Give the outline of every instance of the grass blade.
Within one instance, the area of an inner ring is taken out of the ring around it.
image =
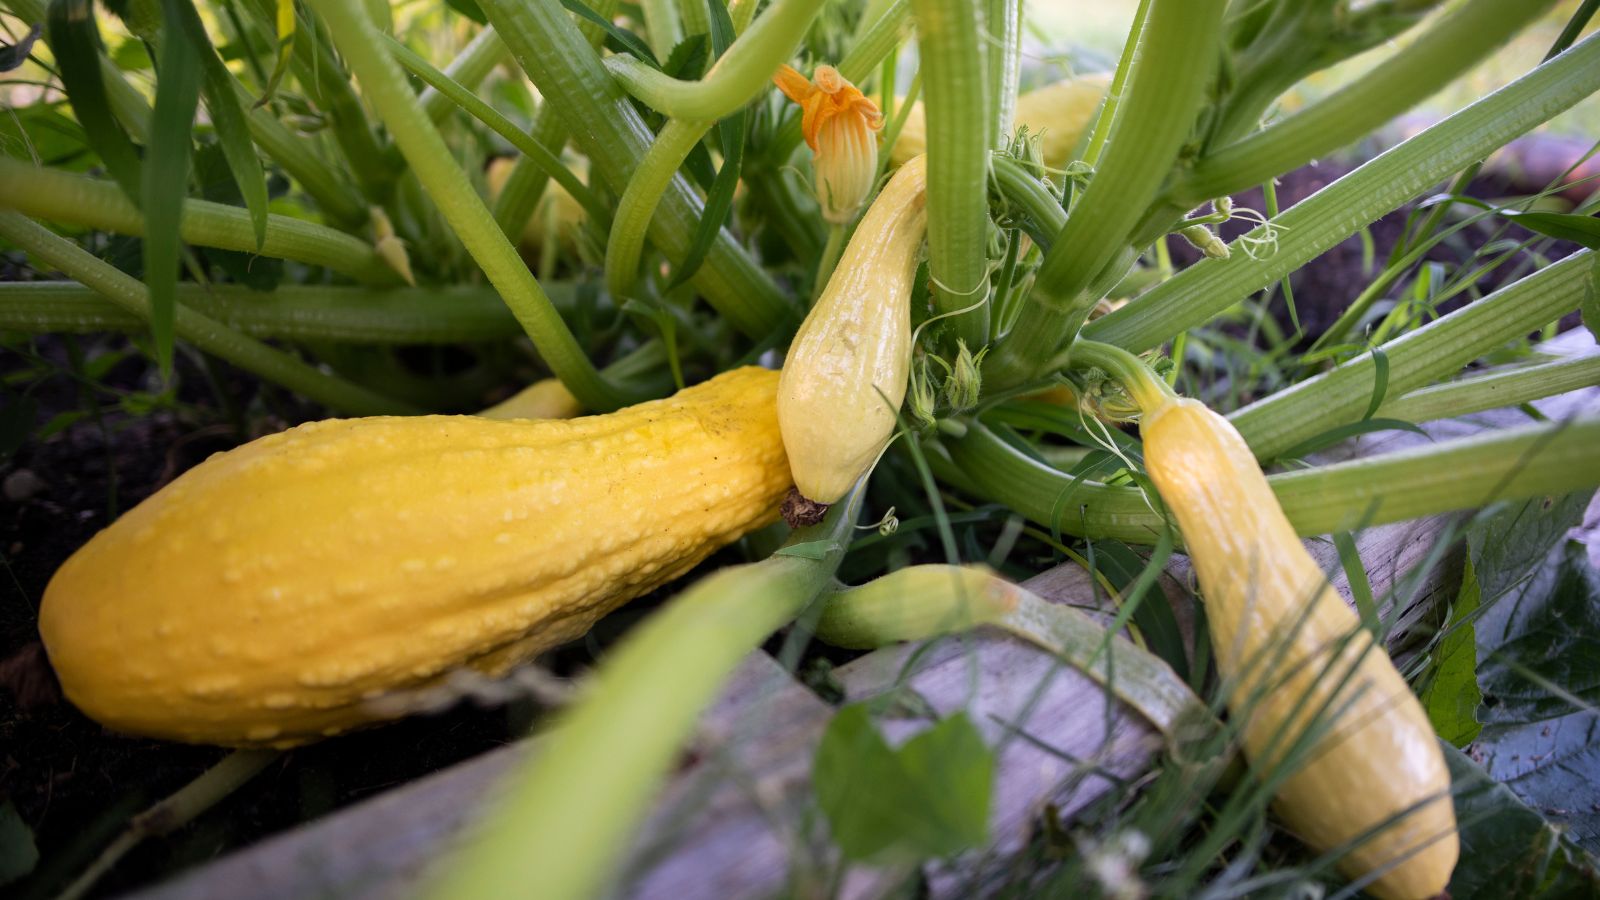
[[[251,217],[258,251],[265,243],[268,218],[268,194],[264,170],[254,148],[245,112],[234,89],[231,75],[210,40],[191,0],[175,0],[182,32],[197,53],[203,70],[202,92],[225,159]]]
[[[190,166],[191,133],[198,103],[201,74],[200,56],[190,36],[182,29],[168,29],[160,49],[160,74],[154,106],[148,164],[144,168],[141,190],[146,227],[144,246],[145,277],[150,297],[152,330],[155,340],[157,359],[164,377],[170,374],[173,349],[177,269],[181,251],[180,226]],[[181,22],[184,0],[163,0],[166,22]]]
[[[102,77],[100,64],[102,49],[92,0],[54,0],[49,8],[48,21],[49,42],[56,57],[62,83],[89,145],[94,147],[109,173],[136,205],[140,204],[141,166],[138,151],[130,138],[113,116]]]

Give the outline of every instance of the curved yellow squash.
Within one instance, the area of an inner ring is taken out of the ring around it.
[[[910,304],[919,254],[926,227],[926,157],[917,157],[900,168],[880,193],[861,220],[823,292],[797,332],[788,350],[779,388],[778,416],[797,488],[803,497],[824,505],[837,501],[874,462],[894,431],[897,413],[906,393],[911,349]]]
[[[1386,900],[1421,900],[1444,892],[1459,853],[1448,771],[1426,713],[1381,646],[1376,646],[1296,536],[1248,447],[1229,422],[1196,401],[1183,398],[1146,414],[1142,427],[1146,467],[1163,501],[1176,516],[1203,590],[1219,672],[1233,684],[1234,709],[1251,703],[1243,735],[1245,752],[1257,769],[1266,771],[1282,758],[1290,738],[1313,726],[1324,729],[1276,795],[1275,806],[1283,820],[1311,847],[1325,852],[1353,840],[1410,809],[1409,813],[1341,858],[1340,870],[1353,879],[1394,865],[1364,890]]]
[[[745,367],[663,399],[605,415],[565,421],[501,421],[469,416],[380,417],[313,422],[211,457],[120,518],[64,563],[47,588],[39,619],[45,646],[69,698],[88,715],[119,731],[199,743],[288,746],[340,732],[387,715],[368,701],[425,686],[463,665],[493,675],[584,632],[606,612],[683,574],[718,548],[773,520],[791,481],[774,411],[778,373]]]

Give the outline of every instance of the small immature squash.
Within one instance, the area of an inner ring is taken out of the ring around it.
[[[212,457],[168,485],[94,537],[58,570],[43,597],[39,630],[66,694],[84,713],[119,731],[184,741],[241,746],[286,746],[307,742],[394,714],[371,700],[428,686],[458,667],[495,675],[551,647],[576,638],[610,610],[685,573],[714,550],[773,520],[790,479],[775,414],[777,372],[745,367],[662,399],[608,414],[565,421],[497,420],[468,416],[373,417],[309,423]]]
[[[779,387],[778,415],[796,486],[804,498],[824,505],[837,501],[874,462],[894,431],[897,413],[906,393],[911,346],[910,305],[919,254],[926,227],[926,159],[920,156],[902,166],[878,195],[859,224],[823,292],[790,344]]]

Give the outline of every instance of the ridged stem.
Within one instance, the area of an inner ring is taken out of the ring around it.
[[[1512,336],[1527,334],[1577,308],[1588,288],[1594,256],[1592,251],[1583,251],[1549,266],[1465,307],[1380,346],[1386,361],[1386,396],[1394,397],[1454,374],[1469,362],[1502,345]],[[1324,430],[1359,420],[1372,403],[1379,365],[1372,350],[1329,370],[1233,412],[1229,418],[1259,458],[1267,461]]]
[[[768,81],[781,64],[793,55],[822,5],[814,0],[777,0],[737,38],[699,81],[676,79],[632,56],[615,55],[605,59],[605,66],[631,95],[669,117],[696,120],[719,120],[740,108],[769,86]]]
[[[1497,501],[1568,492],[1600,485],[1600,418],[1592,417],[1499,430],[1488,435],[1445,441],[1358,460],[1270,476],[1268,480],[1291,523],[1300,535],[1318,535],[1475,507]],[[1056,470],[1014,448],[985,427],[973,425],[962,438],[949,442],[949,462],[930,455],[937,472],[951,472],[990,500],[1004,504],[1037,524],[1072,534],[1147,544],[1157,542],[1166,525],[1140,490],[1081,479]]]
[[[926,126],[928,166],[927,208],[929,273],[934,285],[934,312],[947,315],[984,300],[988,285],[987,270],[988,227],[987,176],[994,121],[990,113],[988,74],[980,0],[911,0],[916,22]],[[988,309],[981,306],[940,322],[949,329],[946,347],[954,348],[959,337],[972,349],[987,345]]]
[[[1495,371],[1413,391],[1381,405],[1375,416],[1414,422],[1421,422],[1469,414],[1531,401],[1600,384],[1600,354]]]
[[[185,200],[179,236],[187,243],[299,261],[329,268],[369,285],[397,284],[401,279],[366,242],[334,229],[290,217],[269,214],[265,242],[258,252],[253,225],[247,209],[201,200]],[[37,168],[21,160],[0,158],[0,208],[10,208],[27,215],[76,226],[99,229],[135,236],[144,235],[144,217],[116,184],[49,168]]]
[[[838,70],[848,80],[858,85],[868,78],[881,62],[905,39],[911,18],[911,0],[892,0],[877,17],[860,32],[837,65]]]
[[[179,284],[176,298],[180,304],[233,329],[256,338],[386,344],[438,344],[503,340],[521,334],[521,328],[494,290],[488,287],[374,289],[304,285],[281,285],[269,293],[236,286]],[[37,333],[141,332],[146,328],[143,318],[75,282],[0,282],[0,329]],[[557,307],[572,307],[576,295],[567,284],[548,285]]]
[[[1110,150],[1081,197],[1075,203],[1060,236],[1046,254],[1015,327],[985,370],[995,388],[1022,382],[1037,373],[1041,365],[1072,340],[1097,298],[1088,289],[1102,271],[1122,254],[1139,219],[1158,191],[1183,142],[1188,138],[1216,62],[1224,2],[1220,0],[1153,0],[1140,34],[1126,90],[1118,106],[1109,139]]]
[[[556,0],[485,0],[481,6],[544,98],[564,119],[575,142],[611,189],[620,194],[647,151],[653,136],[628,98]],[[725,230],[690,281],[707,301],[747,336],[762,338],[792,319],[794,312],[788,299]],[[650,239],[671,258],[681,258],[689,247],[704,204],[683,178],[674,178],[650,227]]]
[[[1470,0],[1417,37],[1401,52],[1395,53],[1348,85],[1291,117],[1208,155],[1172,189],[1174,207],[1186,207],[1254,186],[1356,141],[1445,86],[1545,12],[1555,0],[1523,0],[1511,4],[1500,0]]]
[[[432,122],[427,118],[381,32],[372,24],[358,0],[312,0],[311,4],[329,26],[332,37],[422,185],[450,225],[525,328],[543,358],[563,384],[591,410],[610,411],[636,399],[602,379],[477,194]]]
[[[174,334],[200,349],[330,407],[352,415],[413,414],[420,410],[329,374],[290,355],[230,329],[204,315],[180,304],[175,307]],[[18,246],[148,323],[150,315],[149,295],[145,285],[15,211],[0,211],[0,237]]]
[[[1270,228],[1259,227],[1233,243],[1230,259],[1204,259],[1122,308],[1085,326],[1083,335],[1137,352],[1155,347],[1186,329],[1200,325],[1255,291],[1273,284],[1385,213],[1396,208],[1457,171],[1600,90],[1600,34],[1588,38],[1524,76],[1376,158],[1276,217]],[[1251,241],[1261,241],[1276,233],[1268,248],[1251,254],[1244,251]]]
[[[780,554],[758,563],[724,569],[694,584],[641,624],[612,649],[575,704],[565,709],[537,752],[501,787],[494,808],[426,895],[443,899],[513,896],[536,884],[540,897],[565,900],[598,896],[614,873],[634,831],[693,730],[694,724],[740,661],[777,630],[795,619],[830,583],[848,545],[860,503],[860,490],[846,502],[838,503],[822,524],[793,533],[786,546],[822,543],[820,558]]]
[[[1116,378],[1144,412],[1150,412],[1177,399],[1171,386],[1158,376],[1136,356],[1115,346],[1092,341],[1081,340],[1074,343],[1070,349],[1069,364],[1075,368],[1100,368]]]
[[[1139,44],[1139,38],[1152,0],[1139,0],[1130,28],[1103,105],[1097,117],[1085,149],[1084,160],[1091,167],[1097,167],[1100,156],[1109,137],[1111,125],[1115,118],[1116,110],[1125,87],[1134,56]]]
[[[1002,147],[1008,142],[1012,129],[1020,82],[1022,19],[1022,0],[985,0],[984,22],[987,33],[986,61],[988,70],[986,81],[990,92],[989,110],[992,132],[990,136],[991,147]]]

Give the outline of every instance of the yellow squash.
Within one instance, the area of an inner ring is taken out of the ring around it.
[[[1018,97],[1014,118],[1016,125],[1027,125],[1031,134],[1039,136],[1042,159],[1047,166],[1059,169],[1069,162],[1086,129],[1092,125],[1111,81],[1110,73],[1095,73],[1069,78],[1022,94]],[[926,151],[926,125],[922,105],[919,100],[913,106],[891,152],[891,160],[897,165]]]
[[[426,686],[462,666],[493,675],[582,633],[611,609],[681,575],[718,548],[773,520],[790,480],[775,415],[776,372],[745,367],[663,399],[605,415],[566,421],[495,420],[468,416],[377,417],[309,423],[210,458],[120,518],[67,561],[50,582],[42,604],[39,630],[68,697],[89,716],[119,731],[199,743],[288,746],[340,732],[384,716],[370,700]]]
[[[1249,715],[1243,731],[1244,748],[1253,765],[1265,772],[1282,759],[1290,739],[1312,726],[1324,729],[1276,794],[1275,805],[1283,820],[1315,850],[1338,848],[1401,814],[1411,812],[1343,856],[1340,870],[1353,879],[1392,866],[1365,890],[1378,897],[1406,900],[1434,897],[1445,890],[1459,853],[1449,776],[1432,727],[1423,709],[1380,645],[1376,646],[1307,551],[1284,515],[1251,452],[1231,424],[1195,400],[1172,400],[1145,415],[1142,427],[1146,467],[1163,501],[1176,517],[1199,578],[1219,670],[1232,686],[1233,708]]]
[[[574,395],[556,378],[546,378],[538,381],[500,402],[476,413],[481,417],[497,419],[563,419],[572,418],[580,414],[582,406]]]
[[[796,487],[804,498],[822,504],[835,503],[874,462],[894,431],[897,412],[906,392],[910,353],[910,300],[926,222],[925,200],[926,172],[925,157],[917,157],[900,168],[874,201],[859,224],[820,298],[801,326],[789,348],[779,386],[778,416]]]

